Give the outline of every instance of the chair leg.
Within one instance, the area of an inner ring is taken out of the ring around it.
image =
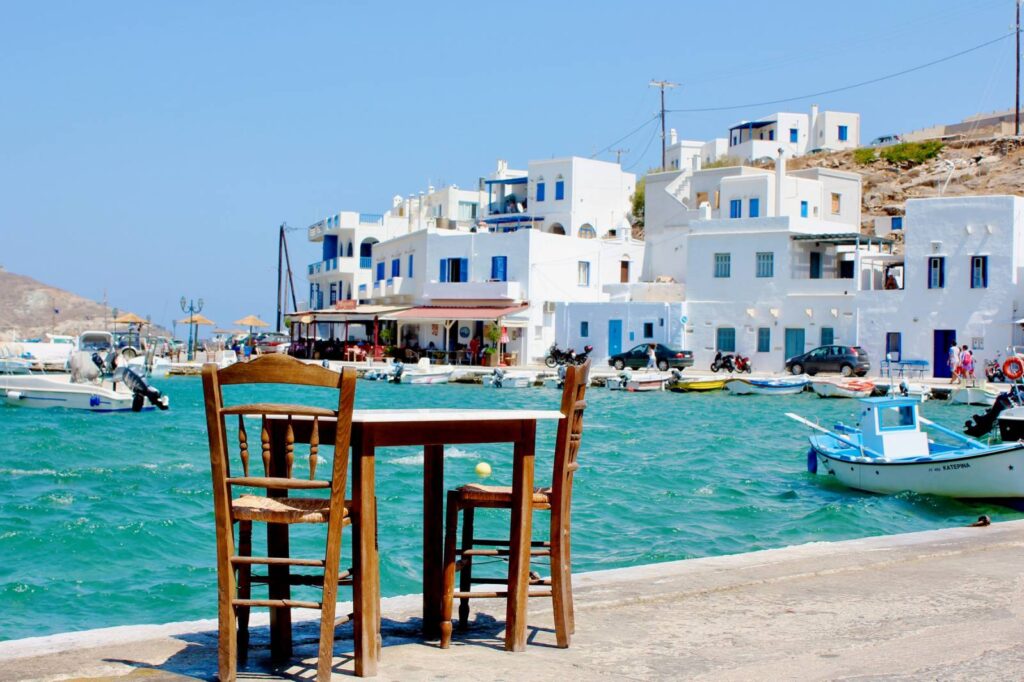
[[[464,551],[473,548],[474,534],[474,507],[470,506],[464,509],[463,516],[462,549]],[[469,592],[472,588],[472,556],[463,556],[460,574],[460,591]],[[459,629],[464,631],[468,628],[470,607],[468,598],[461,598],[459,609]]]
[[[247,659],[249,636],[249,624],[250,608],[246,606],[235,607],[237,622],[237,657],[239,665],[246,665]],[[252,556],[252,521],[239,521],[239,535],[238,556]],[[251,595],[251,565],[243,564],[238,566],[238,599],[249,599]]]
[[[456,495],[449,495],[447,503],[445,538],[442,573],[443,579],[443,593],[441,611],[440,634],[440,648],[445,649],[450,646],[452,631],[452,614],[455,586],[456,560],[456,538],[459,508]]]
[[[567,609],[568,633],[575,634],[574,601],[573,597],[572,578],[571,543],[571,534],[567,527],[563,543],[564,565],[564,580],[565,584],[564,597]]]
[[[560,529],[556,528],[551,534],[551,554],[550,558],[551,576],[552,607],[556,636],[556,643],[559,648],[567,648],[570,643],[569,608],[567,600],[572,598],[568,595],[565,553],[566,548],[564,544],[566,536]]]
[[[234,607],[232,603],[235,593],[236,586],[234,578],[234,571],[227,553],[222,552],[219,546],[218,557],[218,669],[220,682],[234,682],[237,678],[237,621]],[[232,530],[229,526],[225,533],[231,534]],[[234,544],[229,536],[229,543]]]
[[[328,528],[321,607],[321,618],[317,673],[317,682],[330,682],[332,675],[336,609],[343,529],[342,517],[332,510]],[[357,581],[362,576],[356,576]]]

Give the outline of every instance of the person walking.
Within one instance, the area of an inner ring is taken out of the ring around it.
[[[975,386],[975,377],[973,355],[966,344],[962,348],[960,359],[961,375],[968,386]]]
[[[959,379],[960,350],[955,341],[951,346],[948,353],[948,363],[951,373],[951,379],[950,384],[957,383]]]
[[[649,344],[647,352],[647,362],[646,369],[655,369],[657,363],[656,348],[655,344]]]

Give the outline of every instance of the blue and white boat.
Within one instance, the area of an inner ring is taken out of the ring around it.
[[[729,380],[725,385],[725,389],[736,395],[790,395],[802,392],[808,386],[810,379],[805,375],[779,378],[749,378],[743,379],[737,378]]]
[[[914,397],[863,398],[859,429],[839,423],[829,430],[792,413],[786,415],[820,433],[809,436],[810,448],[807,454],[807,466],[811,473],[832,476],[848,487],[875,493],[894,493],[905,491],[954,497],[1024,502],[1024,441],[988,445],[930,421],[919,415],[920,401]],[[920,428],[923,424],[954,442],[939,443]]]

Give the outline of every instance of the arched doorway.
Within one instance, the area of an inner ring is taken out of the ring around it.
[[[369,269],[372,267],[372,253],[373,245],[379,243],[377,239],[372,237],[368,237],[363,240],[360,245],[360,268]]]
[[[578,237],[582,239],[594,239],[597,237],[595,228],[589,223],[585,223],[579,228],[578,233]]]
[[[629,254],[624,254],[620,260],[620,283],[629,283],[631,260]]]
[[[559,223],[555,223],[550,226],[549,231],[552,234],[565,235],[566,233],[565,228]]]

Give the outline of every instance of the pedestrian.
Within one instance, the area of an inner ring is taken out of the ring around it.
[[[477,360],[480,347],[480,343],[479,339],[474,335],[469,342],[470,364],[478,364]]]
[[[950,384],[957,383],[959,379],[960,349],[955,342],[951,346],[948,353],[948,363],[951,373],[951,379]]]
[[[646,369],[655,369],[657,361],[656,350],[655,344],[649,344],[647,352],[647,362]]]
[[[973,355],[966,344],[962,346],[961,361],[961,374],[965,381],[965,383],[969,382],[970,387],[975,385],[975,379]]]

